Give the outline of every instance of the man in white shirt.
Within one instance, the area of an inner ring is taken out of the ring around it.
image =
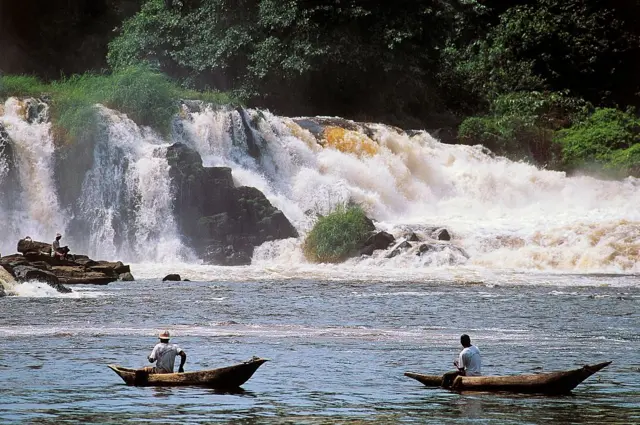
[[[148,358],[150,363],[156,362],[156,366],[149,372],[156,373],[174,373],[174,366],[176,355],[181,355],[181,361],[178,372],[183,374],[184,370],[183,367],[186,361],[187,354],[178,345],[169,343],[170,335],[168,329],[159,334],[160,343],[156,344]]]
[[[456,371],[444,373],[442,387],[450,387],[457,376],[481,376],[481,357],[479,349],[471,343],[470,337],[464,333],[460,339],[463,349],[460,354],[458,359],[453,362],[457,369]]]
[[[463,347],[464,347],[459,356],[458,360],[454,361],[454,365],[458,368],[459,371],[464,372],[464,376],[481,376],[481,357],[479,349],[475,346],[471,344],[470,337],[464,333],[460,340]]]

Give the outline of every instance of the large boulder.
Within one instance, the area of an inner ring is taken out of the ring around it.
[[[18,242],[18,250],[23,253],[0,258],[0,265],[19,280],[17,273],[25,274],[27,270],[19,267],[26,267],[30,270],[28,280],[39,280],[64,284],[97,284],[102,285],[119,280],[134,280],[130,272],[130,267],[121,262],[95,261],[83,255],[71,255],[64,259],[46,253],[50,245],[43,242],[33,241],[29,239],[23,239]]]
[[[18,172],[15,161],[15,156],[12,143],[6,130],[0,122],[0,180],[3,182],[0,185],[0,206],[6,203],[6,205],[13,205],[18,202],[19,196],[21,190],[19,181]],[[11,223],[5,223],[7,225],[11,226]]]
[[[37,281],[46,283],[61,293],[70,293],[72,290],[61,284],[58,278],[54,273],[29,266],[20,265],[13,268],[13,274],[17,281],[21,283],[29,281]]]
[[[49,243],[34,241],[29,238],[19,240],[17,247],[17,251],[23,254],[31,253],[36,254],[50,255],[52,248],[51,244]]]
[[[380,231],[373,234],[365,241],[363,246],[358,253],[361,255],[368,256],[372,255],[375,250],[385,250],[395,242],[394,236],[384,231]]]
[[[194,150],[183,144],[178,143],[171,146],[167,152],[172,188],[175,198],[173,207],[177,223],[188,244],[194,248],[200,257],[208,263],[223,265],[239,265],[250,264],[254,248],[265,242],[299,236],[297,232],[283,213],[272,205],[262,192],[252,187],[235,187],[230,169],[225,167],[204,167],[200,155]]]

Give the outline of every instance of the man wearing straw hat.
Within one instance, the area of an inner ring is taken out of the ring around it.
[[[55,239],[52,244],[52,256],[59,257],[62,259],[67,259],[67,256],[70,250],[69,250],[68,246],[61,247],[60,244],[60,240],[62,236],[60,233],[57,233]]]
[[[176,355],[181,355],[181,361],[178,372],[183,374],[184,370],[183,368],[187,357],[185,352],[178,345],[169,343],[170,335],[169,330],[163,330],[159,335],[160,343],[156,344],[148,358],[150,363],[156,362],[156,366],[153,368],[149,368],[151,373],[174,373],[174,366]]]

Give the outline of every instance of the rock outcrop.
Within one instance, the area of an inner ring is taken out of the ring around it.
[[[18,242],[17,250],[21,253],[0,258],[0,266],[6,270],[19,282],[35,280],[45,282],[60,292],[70,292],[71,290],[63,285],[82,284],[93,284],[104,285],[119,280],[133,280],[129,266],[121,262],[95,261],[83,255],[71,255],[66,259],[51,256],[51,244],[35,241],[28,239],[23,239]]]
[[[200,155],[186,145],[178,143],[171,146],[167,152],[172,188],[175,198],[173,208],[178,225],[187,242],[206,263],[221,265],[250,265],[254,248],[268,241],[296,237],[298,233],[281,211],[274,207],[259,189],[251,187],[235,187],[230,168],[222,167],[204,167]]]
[[[394,236],[386,232],[382,231],[376,233],[371,236],[365,241],[364,246],[360,251],[360,255],[372,255],[375,250],[385,250],[395,242]]]
[[[10,139],[8,133],[0,122],[0,180],[3,182],[0,185],[0,205],[5,204],[10,205],[17,202],[19,196],[20,186],[17,171],[15,164],[15,156],[12,144]]]

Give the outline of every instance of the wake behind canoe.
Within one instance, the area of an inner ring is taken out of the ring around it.
[[[134,369],[126,368],[116,365],[109,365],[107,366],[120,376],[128,385],[141,386],[202,386],[217,389],[234,389],[238,388],[251,378],[257,369],[268,360],[266,359],[254,357],[255,358],[239,364],[226,367],[208,370],[180,373],[157,374],[149,373],[143,369]]]
[[[507,376],[475,376],[471,377],[461,376],[456,377],[450,389],[456,391],[506,392],[536,394],[557,395],[570,393],[573,389],[587,378],[612,363],[605,362],[594,365],[586,365],[581,368],[572,370],[535,374]],[[442,376],[434,375],[425,375],[409,372],[404,375],[415,379],[429,387],[442,387]]]

